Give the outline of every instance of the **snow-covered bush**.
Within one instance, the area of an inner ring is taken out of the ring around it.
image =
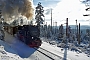
[[[56,45],[58,46],[57,47],[63,48],[67,45],[64,43],[60,43]]]

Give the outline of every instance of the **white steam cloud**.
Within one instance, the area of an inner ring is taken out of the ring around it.
[[[0,0],[0,10],[2,10],[2,14],[4,18],[4,21],[8,22],[9,21],[15,20],[17,18],[22,17],[20,16],[25,17],[28,19],[26,20],[31,20],[33,17],[33,12],[34,12],[32,0]]]

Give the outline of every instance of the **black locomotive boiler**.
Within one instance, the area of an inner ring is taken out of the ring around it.
[[[39,26],[33,25],[25,25],[21,26],[15,26],[13,27],[9,26],[5,27],[5,29],[8,33],[14,35],[15,33],[18,39],[19,40],[23,42],[29,46],[32,47],[37,47],[41,46],[42,42],[39,37],[40,33],[40,31],[38,27]]]

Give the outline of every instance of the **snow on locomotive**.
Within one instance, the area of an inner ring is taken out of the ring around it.
[[[10,26],[6,26],[5,29],[8,33],[14,35],[15,33],[18,39],[19,40],[23,42],[27,45],[31,47],[37,47],[41,46],[42,42],[39,37],[40,33],[38,26],[32,25],[25,25],[21,26],[16,26],[12,27]]]

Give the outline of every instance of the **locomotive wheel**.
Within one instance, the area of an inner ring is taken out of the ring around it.
[[[32,47],[32,48],[36,47],[37,49],[40,45],[41,47],[41,40],[35,40],[31,42],[28,46]]]
[[[41,46],[41,40],[35,40],[36,43],[38,47]]]

